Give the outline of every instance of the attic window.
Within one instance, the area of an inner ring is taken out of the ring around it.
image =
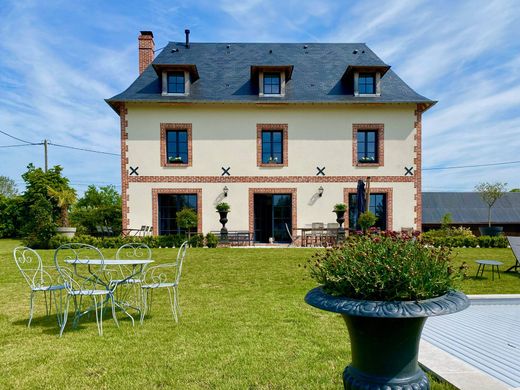
[[[376,78],[374,73],[360,73],[359,76],[358,87],[359,85],[359,94],[375,94],[376,92],[376,85],[375,80]]]
[[[173,93],[184,94],[185,92],[185,75],[184,71],[178,71],[174,72],[168,72],[167,77],[167,92],[169,93]]]
[[[263,76],[263,93],[266,95],[271,94],[275,94],[279,95],[281,92],[281,80],[280,73],[276,72],[271,72],[267,73],[266,71]]]

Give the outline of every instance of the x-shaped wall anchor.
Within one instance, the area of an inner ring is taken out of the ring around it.
[[[322,168],[316,167],[318,171],[316,174],[316,176],[323,175],[321,176],[325,176],[325,172],[324,174],[325,167]]]
[[[413,167],[407,168],[409,167],[404,167],[406,172],[405,171],[405,176],[409,176],[408,175],[412,176],[414,175],[413,171]]]
[[[228,168],[221,167],[222,171],[223,171],[221,175],[222,176],[230,176],[230,172],[229,174],[230,167],[226,167]]]
[[[138,166],[136,167],[135,168],[130,166],[129,169],[130,167],[130,175],[134,175],[138,176],[140,174],[136,171],[140,168]]]

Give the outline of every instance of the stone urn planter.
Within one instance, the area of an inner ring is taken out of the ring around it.
[[[222,224],[222,227],[220,231],[221,235],[221,237],[224,237],[225,236],[227,240],[227,235],[228,231],[226,227],[225,226],[228,221],[227,214],[228,216],[228,212],[226,211],[218,211],[218,212],[220,216],[219,222]]]
[[[56,233],[59,235],[64,236],[69,238],[73,238],[75,235],[76,231],[76,227],[57,227],[56,229]]]
[[[351,343],[352,361],[343,372],[344,389],[396,390],[409,389],[430,389],[429,380],[418,364],[419,343],[423,326],[428,317],[454,313],[469,307],[469,299],[461,292],[453,291],[439,297],[420,301],[379,301],[359,300],[333,296],[325,292],[322,287],[317,287],[307,293],[305,300],[308,304],[320,309],[341,314],[348,328]]]
[[[503,231],[503,227],[501,226],[487,226],[485,227],[479,227],[479,231],[482,236],[496,236],[500,235]]]
[[[336,213],[337,219],[336,217],[336,221],[339,225],[339,230],[338,230],[340,234],[345,232],[343,225],[343,224],[345,221],[345,210],[332,210]]]

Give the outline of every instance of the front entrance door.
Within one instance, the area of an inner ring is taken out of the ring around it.
[[[292,227],[292,194],[254,194],[254,238],[256,242],[268,243],[271,236],[275,242],[291,242],[285,226],[286,223],[291,231]]]

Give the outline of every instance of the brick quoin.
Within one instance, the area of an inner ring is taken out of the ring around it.
[[[254,194],[291,194],[291,202],[292,216],[291,221],[292,229],[292,235],[294,236],[296,231],[297,225],[297,188],[249,188],[249,231],[251,235],[254,235]]]
[[[128,125],[128,121],[126,117],[128,113],[128,110],[123,102],[119,109],[120,118],[121,138],[121,161],[122,201],[122,229],[127,229],[129,226],[129,218],[128,220],[129,209],[128,204],[129,196],[128,192],[129,184],[128,170],[127,169],[128,159],[127,155],[128,147],[126,143],[128,136],[127,129]]]
[[[387,226],[387,230],[393,230],[393,189],[389,187],[383,188],[379,187],[370,187],[370,193],[383,193],[387,195],[387,220],[386,222]],[[357,188],[344,188],[344,202],[348,207],[349,201],[349,194],[357,193]],[[349,224],[349,212],[345,212],[345,219],[344,226],[348,228]]]
[[[416,217],[415,218],[416,229],[420,231],[422,230],[422,113],[426,110],[428,106],[424,104],[418,104],[415,112],[416,118],[414,125],[416,131],[415,136],[416,146],[415,144],[414,150],[416,155],[414,161],[415,166],[414,179],[415,177],[414,186],[416,191],[415,196],[415,205],[414,209]]]

